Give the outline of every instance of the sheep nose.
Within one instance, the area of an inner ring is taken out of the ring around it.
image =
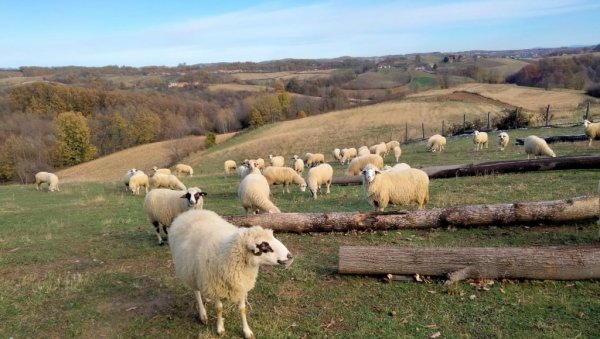
[[[287,256],[288,261],[289,260],[293,259],[293,257],[291,253],[288,253]]]

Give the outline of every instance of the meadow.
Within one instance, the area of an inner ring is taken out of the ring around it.
[[[423,282],[381,282],[381,277],[341,275],[337,273],[339,245],[402,246],[532,246],[596,244],[600,236],[595,219],[587,222],[553,225],[522,225],[450,230],[442,229],[276,235],[295,254],[295,261],[288,269],[262,268],[256,287],[249,295],[249,323],[258,337],[275,338],[428,337],[438,332],[444,337],[596,337],[600,332],[600,284],[596,281],[470,280],[447,286],[440,277],[429,277]],[[209,302],[209,326],[197,323],[193,293],[176,279],[168,247],[157,245],[153,229],[142,210],[143,196],[133,196],[124,190],[119,180],[123,172],[90,179],[73,167],[72,177],[82,178],[63,183],[59,193],[37,192],[32,184],[0,186],[0,325],[0,338],[43,337],[47,338],[90,337],[128,338],[133,337],[216,338],[214,306]],[[194,166],[198,175],[182,179],[187,186],[197,185],[208,193],[203,206],[222,215],[244,214],[237,197],[238,176],[223,174],[223,160],[280,153],[287,156],[309,150],[324,152],[330,161],[332,147],[347,147],[395,136],[397,125],[369,125],[367,119],[344,120],[335,133],[324,133],[339,116],[331,115],[271,125],[238,135],[202,152],[192,154],[182,161]],[[433,180],[430,186],[431,200],[426,208],[560,199],[596,194],[600,170],[572,170],[566,171],[508,174]],[[450,137],[444,153],[427,153],[423,140],[403,145],[402,161],[414,167],[526,158],[522,148],[512,143],[505,152],[499,152],[493,143],[483,152],[474,152],[470,137]],[[283,194],[280,185],[272,188],[272,200],[285,212],[370,211],[360,186],[332,186],[331,194],[314,200],[294,186],[291,194]],[[551,144],[557,155],[598,154],[600,142],[589,149],[585,142]],[[236,305],[226,304],[225,338],[241,337],[240,320]],[[529,135],[579,134],[581,127],[508,131],[513,139]],[[332,162],[336,176],[344,174],[345,166]],[[490,136],[494,143],[496,136],[494,131]],[[125,156],[120,164],[129,164]]]

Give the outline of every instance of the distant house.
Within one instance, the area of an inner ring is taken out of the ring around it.
[[[170,82],[168,85],[169,88],[184,88],[190,86],[197,86],[201,84],[198,82],[192,82],[194,83],[186,82]]]

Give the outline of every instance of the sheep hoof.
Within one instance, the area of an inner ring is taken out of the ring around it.
[[[256,338],[253,332],[251,331],[249,331],[244,333],[244,337],[247,339],[254,339]]]

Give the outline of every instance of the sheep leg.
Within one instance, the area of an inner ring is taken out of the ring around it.
[[[239,303],[239,309],[241,317],[243,329],[244,336],[246,339],[251,338],[255,338],[254,334],[250,328],[247,321],[246,313],[246,309],[245,296]]]
[[[195,290],[197,291],[194,291],[198,306],[200,322],[205,325],[208,323],[208,319],[206,309],[203,303],[200,292],[200,291]]]
[[[160,226],[159,222],[155,221],[151,223],[154,225],[157,237],[158,237],[158,243],[159,245],[163,245],[163,240],[160,234]]]
[[[220,299],[217,299],[216,303],[215,304],[217,316],[217,333],[220,337],[224,334],[225,330],[224,326],[223,309],[223,305]]]
[[[326,194],[330,194],[330,190],[331,180],[330,180],[326,182],[326,186],[327,190],[326,189]]]

